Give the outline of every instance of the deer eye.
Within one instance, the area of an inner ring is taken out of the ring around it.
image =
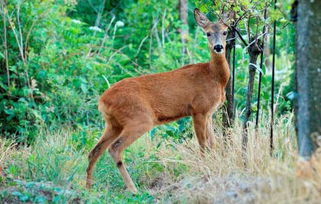
[[[211,33],[208,32],[208,33],[205,34],[209,37],[210,35],[211,37]]]
[[[227,31],[225,31],[224,30],[223,35],[227,35]]]

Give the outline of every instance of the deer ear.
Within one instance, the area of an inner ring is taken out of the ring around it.
[[[198,8],[195,8],[194,11],[194,17],[198,25],[202,27],[203,28],[210,22],[206,16],[206,15],[201,12],[200,11]]]

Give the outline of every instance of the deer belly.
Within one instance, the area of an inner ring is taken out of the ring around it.
[[[182,104],[180,105],[176,105],[169,107],[158,107],[158,108],[154,110],[155,116],[157,121],[156,122],[157,124],[161,124],[171,122],[187,116],[191,115],[190,106],[191,105],[186,104]]]

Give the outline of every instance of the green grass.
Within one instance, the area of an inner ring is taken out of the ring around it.
[[[49,132],[47,129],[40,132],[34,145],[30,147],[16,147],[8,148],[10,141],[1,139],[3,145],[0,152],[5,155],[2,162],[5,167],[5,172],[7,176],[1,180],[0,195],[0,200],[3,199],[18,201],[63,203],[69,200],[79,200],[91,203],[149,203],[154,201],[154,197],[147,191],[152,183],[153,179],[163,171],[165,167],[158,162],[157,151],[157,147],[151,151],[147,151],[148,146],[145,146],[143,141],[150,138],[146,135],[125,151],[124,158],[126,164],[129,172],[133,179],[138,185],[139,193],[136,195],[129,193],[125,188],[119,172],[109,154],[105,153],[97,162],[94,174],[95,180],[93,187],[90,191],[84,188],[88,153],[100,136],[100,131],[76,132],[67,129],[63,129],[55,132]],[[86,137],[86,144],[77,139],[77,136]],[[42,192],[40,197],[37,195]]]

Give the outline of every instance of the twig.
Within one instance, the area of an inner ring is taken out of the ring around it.
[[[105,75],[102,75],[102,76],[106,82],[108,87],[106,88],[109,89],[110,88],[110,84],[108,80]]]
[[[165,8],[164,13],[162,19],[162,44],[163,48],[165,44],[165,26],[164,28],[165,21],[166,11],[167,11]]]
[[[156,40],[157,40],[158,47],[161,48],[162,47],[162,43],[161,42],[158,34],[157,29],[152,30],[154,31]],[[155,23],[153,23],[157,25],[158,23],[158,19],[154,19]]]
[[[128,46],[126,45],[118,49],[111,55],[107,61],[107,64],[109,64],[110,60],[119,52]]]
[[[267,31],[263,33],[258,36],[246,46],[243,50],[245,50],[250,47],[250,46],[256,42],[257,42],[257,40],[263,36],[265,36],[268,32]]]
[[[106,27],[104,37],[100,46],[98,50],[98,55],[101,51],[101,50],[105,43],[108,37],[108,32],[111,26],[111,25],[113,22],[115,18],[115,16],[113,16],[108,26]]]
[[[243,15],[238,18],[235,22],[233,26],[236,27],[241,20],[245,17],[248,12],[249,11],[245,11]]]
[[[4,29],[3,39],[5,59],[5,63],[7,76],[7,82],[9,88],[10,85],[10,74],[8,60],[8,55],[7,38],[7,31],[6,24],[7,18],[6,20],[5,13],[6,13],[4,7],[5,2],[3,0],[1,6],[3,12],[3,16],[2,14],[3,20],[3,31]]]
[[[151,34],[153,32],[157,25],[157,23],[155,23],[152,27],[149,32],[143,39],[140,44],[136,53],[135,57],[137,57],[144,42]]]
[[[237,29],[234,27],[231,28],[237,33],[237,34],[242,42],[245,46],[248,46],[247,42],[246,42],[238,30],[239,29]]]
[[[263,71],[260,67],[253,63],[250,63],[248,64],[256,68],[256,70],[258,70],[262,75],[263,73]]]
[[[96,10],[92,4],[91,1],[88,1],[88,2],[93,9],[97,14],[97,16],[95,22],[95,27],[99,27],[100,22],[103,11],[105,4],[106,0],[103,0],[102,4],[101,5],[99,10]],[[87,59],[90,55],[92,50],[92,47],[90,47],[86,56]],[[93,36],[95,37],[96,35],[96,31],[95,29]],[[98,53],[100,51],[99,49]]]
[[[24,46],[22,33],[20,19],[20,4],[17,9],[17,18],[19,33],[20,39],[20,43],[22,51],[22,58],[24,63],[26,63],[25,54],[23,50],[24,50]]]
[[[144,37],[140,44],[138,48],[135,56],[138,56],[139,52],[140,52],[141,48],[145,41],[149,36],[148,34],[146,37]]]

